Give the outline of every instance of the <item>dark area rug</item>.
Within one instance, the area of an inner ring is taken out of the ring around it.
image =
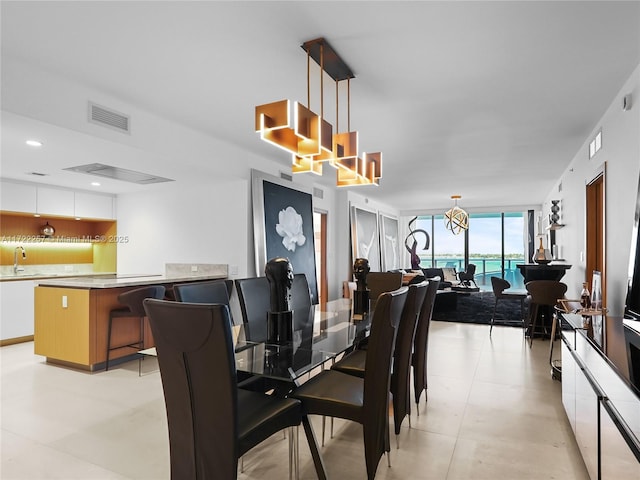
[[[492,292],[488,291],[482,291],[465,295],[457,295],[457,305],[455,310],[452,309],[433,312],[433,320],[469,323],[490,324],[494,306],[495,298]],[[495,325],[504,325],[521,327],[521,321],[520,302],[512,300],[500,300],[498,304],[496,312]],[[528,301],[525,301],[524,312],[526,317],[528,310]]]

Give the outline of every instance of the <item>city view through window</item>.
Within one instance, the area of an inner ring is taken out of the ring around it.
[[[526,240],[525,227],[525,214],[520,212],[499,213],[469,214],[469,229],[464,233],[456,235],[445,228],[444,215],[419,216],[416,222],[416,228],[430,232],[431,246],[429,250],[417,252],[421,259],[420,266],[424,268],[433,267],[455,267],[457,272],[464,271],[467,261],[476,265],[475,282],[483,289],[491,289],[490,276],[504,277],[515,288],[524,288],[522,275],[516,267],[517,263],[525,263]],[[464,249],[468,238],[468,250]]]

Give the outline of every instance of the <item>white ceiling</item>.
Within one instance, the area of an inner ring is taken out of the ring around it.
[[[117,98],[122,102],[242,147],[253,155],[278,159],[286,169],[288,155],[261,142],[253,129],[253,106],[285,98],[306,102],[306,56],[300,45],[307,40],[324,36],[357,75],[351,83],[351,128],[360,132],[360,151],[383,151],[384,167],[381,187],[359,187],[368,196],[402,210],[431,209],[451,205],[450,195],[462,194],[461,205],[468,207],[540,204],[640,61],[640,2],[265,2],[2,2],[2,98],[4,113],[2,127],[2,177],[35,180],[24,172],[47,170],[46,183],[86,188],[87,178],[59,170],[70,166],[118,159],[118,166],[160,174],[147,166],[168,161],[156,152],[66,129],[63,114],[44,105],[40,116],[17,101],[3,80],[16,62],[31,65]],[[36,131],[47,138],[45,148],[37,155],[27,151],[23,141]],[[116,193],[147,188],[115,181],[103,183],[103,190]],[[325,95],[325,110],[333,111],[334,95]],[[312,81],[312,109],[319,110],[314,94],[320,90]],[[332,185],[334,176],[329,168],[321,181]],[[193,174],[202,176],[208,165],[192,168]],[[28,79],[17,88],[29,89]],[[332,124],[335,113],[324,114]]]

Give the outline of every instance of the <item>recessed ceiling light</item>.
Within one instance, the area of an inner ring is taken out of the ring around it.
[[[30,146],[33,147],[40,147],[44,144],[41,141],[33,139],[30,139],[25,142],[25,143]]]
[[[101,185],[101,183],[97,182],[91,182],[92,187],[93,186],[97,186],[96,187]]]

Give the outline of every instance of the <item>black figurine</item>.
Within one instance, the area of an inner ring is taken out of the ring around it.
[[[265,273],[270,285],[270,302],[271,312],[281,312],[290,310],[290,291],[293,281],[293,269],[289,259],[282,257],[277,257],[268,261],[265,267]]]

